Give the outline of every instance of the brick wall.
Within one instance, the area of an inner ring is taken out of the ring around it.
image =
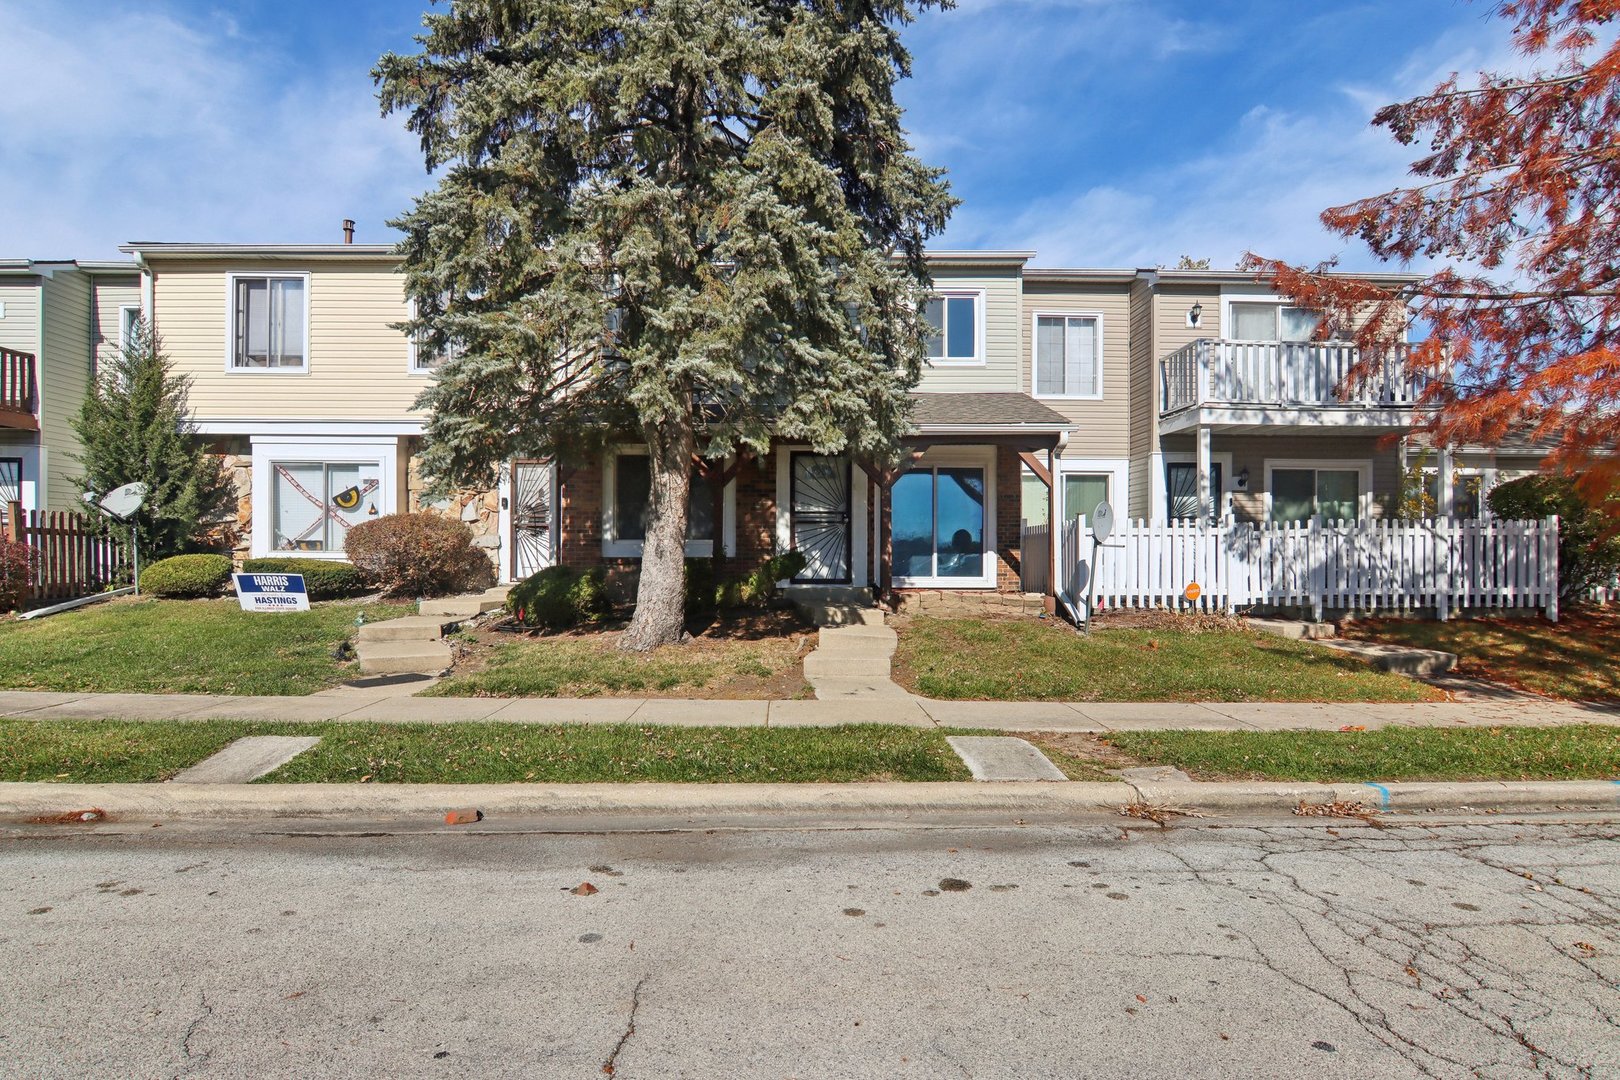
[[[997,449],[995,526],[996,548],[996,588],[998,592],[1022,593],[1021,576],[1022,489],[1021,464],[1016,451],[1004,446]]]

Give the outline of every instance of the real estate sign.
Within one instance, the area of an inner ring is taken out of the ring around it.
[[[309,611],[309,601],[303,574],[251,574],[237,573],[232,576],[241,608],[245,611]]]

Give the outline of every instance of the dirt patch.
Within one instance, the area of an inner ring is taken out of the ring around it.
[[[1135,629],[1173,631],[1188,633],[1200,633],[1245,630],[1247,624],[1240,618],[1216,613],[1180,612],[1163,609],[1118,609],[1099,612],[1092,624],[1096,629]]]
[[[1071,732],[1007,732],[1033,744],[1044,753],[1072,779],[1110,781],[1117,780],[1116,771],[1145,764],[1140,759],[1124,753],[1097,735]]]

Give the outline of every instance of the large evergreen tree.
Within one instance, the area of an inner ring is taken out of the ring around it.
[[[694,460],[767,449],[773,434],[880,463],[894,459],[923,354],[924,240],[941,230],[954,204],[940,173],[911,156],[892,88],[910,69],[898,31],[937,0],[455,0],[449,11],[425,16],[420,55],[383,57],[375,71],[384,112],[404,111],[439,182],[399,221],[408,291],[417,305],[410,331],[446,358],[421,403],[429,412],[424,459],[430,474],[450,483],[489,483],[499,462],[515,456],[555,456],[575,463],[626,435],[648,444],[652,484],[636,611],[625,645],[642,649],[680,640],[689,476]]]
[[[148,485],[148,495],[137,517],[143,554],[159,557],[196,549],[202,525],[233,511],[235,496],[227,475],[196,437],[188,402],[189,379],[173,373],[160,341],[142,319],[133,337],[109,364],[103,365],[72,426],[82,445],[80,460],[85,472],[75,482],[98,497],[119,486],[138,481]],[[108,522],[109,530],[123,535],[123,527]]]

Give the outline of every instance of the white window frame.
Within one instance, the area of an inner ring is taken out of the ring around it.
[[[904,577],[896,573],[891,580],[895,588],[931,588],[957,590],[996,589],[997,573],[1000,558],[998,532],[997,471],[997,448],[993,446],[980,447],[937,447],[922,455],[908,471],[958,467],[983,468],[985,479],[984,536],[984,567],[980,577]],[[892,489],[886,498],[892,498]]]
[[[1354,471],[1359,474],[1358,521],[1371,520],[1373,501],[1372,483],[1373,475],[1373,462],[1369,459],[1276,459],[1266,458],[1264,462],[1264,517],[1267,522],[1272,521],[1273,501],[1273,475],[1275,470]],[[1311,521],[1318,524],[1322,520],[1319,512],[1313,514]],[[1317,499],[1313,491],[1313,505]]]
[[[342,463],[377,464],[379,478],[378,517],[397,512],[400,479],[399,438],[341,438],[314,443],[305,438],[265,437],[255,436],[251,440],[252,470],[252,500],[251,551],[254,558],[280,556],[347,561],[345,551],[279,551],[274,549],[274,465],[280,463]]]
[[[1108,477],[1108,500],[1117,520],[1123,520],[1128,516],[1129,496],[1128,484],[1129,468],[1129,458],[1060,458],[1054,485],[1060,488],[1058,520],[1060,524],[1065,520],[1066,503],[1067,495],[1063,477],[1070,474],[1085,475],[1103,475]]]
[[[459,355],[459,350],[452,346],[436,363],[429,365],[420,365],[421,349],[420,343],[416,336],[407,334],[407,374],[413,376],[432,376],[437,372],[439,365]],[[409,318],[414,321],[417,317],[417,305],[413,297],[408,304]]]
[[[627,444],[616,447],[603,455],[602,514],[602,556],[608,558],[642,558],[644,540],[622,540],[617,538],[615,526],[616,500],[616,462],[621,456],[648,456],[648,449],[645,445]],[[727,548],[735,552],[736,506],[736,483],[734,478],[724,487],[722,521],[718,523]],[[713,540],[689,540],[685,544],[685,556],[691,558],[708,558],[714,555]]]
[[[118,305],[118,340],[117,345],[120,355],[124,352],[130,343],[129,334],[132,328],[130,320],[130,313],[134,311],[136,320],[140,319],[142,309],[140,303],[129,303]]]
[[[1105,376],[1104,345],[1105,330],[1103,313],[1095,311],[1061,311],[1042,310],[1032,313],[1030,325],[1030,367],[1032,396],[1040,400],[1077,400],[1100,401],[1104,399]],[[1084,319],[1094,320],[1095,326],[1095,355],[1096,393],[1073,393],[1053,394],[1039,392],[1039,356],[1038,327],[1041,318]]]
[[[255,270],[237,270],[226,273],[224,365],[226,373],[260,375],[289,375],[308,374],[311,365],[310,344],[312,333],[310,321],[311,293],[311,274],[307,271]],[[241,279],[294,279],[301,279],[303,283],[303,362],[301,366],[250,367],[235,365],[237,281]]]
[[[929,367],[944,368],[981,367],[987,364],[985,319],[986,295],[985,289],[935,289],[928,294],[927,300],[972,299],[974,306],[974,354],[971,358],[923,357]],[[945,349],[949,349],[948,326],[948,303],[944,314],[945,332]]]

